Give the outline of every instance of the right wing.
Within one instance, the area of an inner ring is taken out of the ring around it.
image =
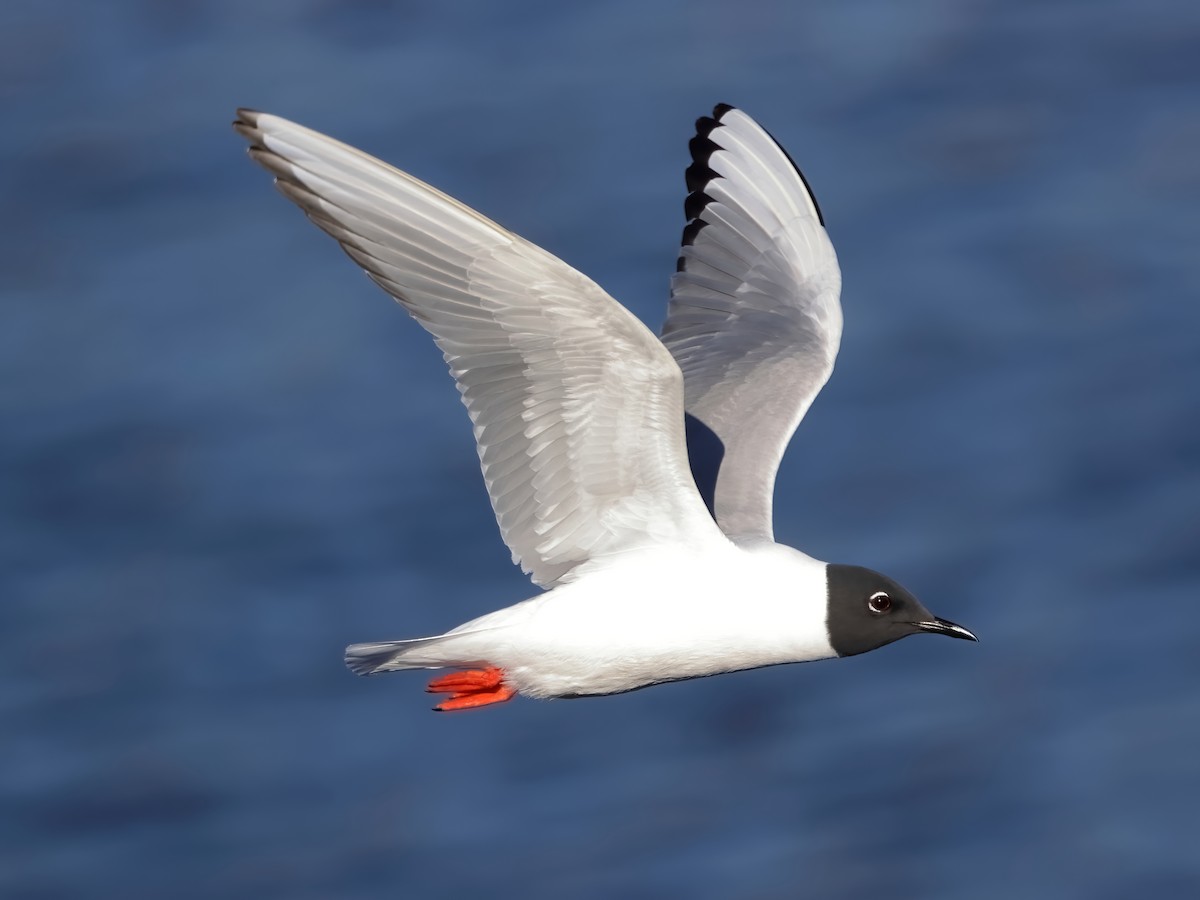
[[[682,379],[677,365],[652,332],[590,280],[555,257],[418,180],[344,144],[280,118],[241,109],[234,127],[251,142],[250,156],[276,176],[277,186],[431,333],[444,354],[472,421],[483,472],[500,530],[516,561],[543,588],[562,582],[577,565],[593,557],[659,543],[724,540],[706,512],[689,471],[683,433]]]
[[[722,105],[697,122],[697,134],[690,143],[693,163],[687,172],[686,226],[662,339],[684,372],[689,451],[697,484],[722,530],[737,542],[773,540],[772,497],[777,468],[792,433],[832,371],[841,336],[840,271],[817,205],[797,167],[772,137],[741,110]]]

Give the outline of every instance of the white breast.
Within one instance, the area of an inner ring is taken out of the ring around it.
[[[677,548],[655,550],[601,561],[555,590],[456,628],[462,636],[445,647],[461,659],[483,659],[504,669],[510,683],[526,696],[541,697],[622,692],[651,684],[787,662],[796,662],[835,656],[826,631],[825,564],[778,544],[747,548],[730,545],[718,552],[696,553]]]

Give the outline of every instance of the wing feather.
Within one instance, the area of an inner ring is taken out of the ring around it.
[[[275,116],[240,109],[235,128],[251,142],[250,156],[275,176],[278,188],[433,335],[444,355],[471,418],[484,477],[503,538],[521,567],[545,588],[562,581],[589,558],[663,542],[724,541],[705,510],[688,468],[683,432],[682,377],[678,366],[657,338],[594,283],[553,256],[416,179],[344,144]]]
[[[686,174],[690,193],[684,208],[688,219],[662,338],[684,374],[686,412],[719,438],[719,463],[694,456],[691,467],[721,529],[736,541],[773,540],[772,495],[778,465],[791,435],[831,372],[841,338],[840,271],[818,207],[800,171],[772,137],[741,110],[719,105],[712,116],[700,119],[690,145],[693,161]],[[712,441],[693,442],[693,454],[712,453]]]

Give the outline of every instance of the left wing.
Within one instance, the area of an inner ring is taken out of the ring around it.
[[[275,176],[277,187],[424,327],[442,350],[472,421],[483,473],[502,536],[523,569],[543,588],[560,583],[585,561],[641,547],[673,542],[694,546],[725,541],[701,503],[688,467],[683,432],[682,380],[677,366],[660,342],[641,322],[594,283],[565,263],[417,179],[355,149],[282,118],[241,109],[234,127],[251,142],[250,156]]]

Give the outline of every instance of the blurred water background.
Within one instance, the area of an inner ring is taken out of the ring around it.
[[[0,8],[0,465],[0,896],[7,898],[721,898],[1179,898],[1200,896],[1200,318],[1196,215],[1200,196],[1200,6],[1184,0],[646,3],[115,0],[104,4],[9,1]],[[854,660],[757,671],[586,702],[525,702],[460,716],[433,716],[420,674],[357,680],[340,663],[344,643],[431,633],[533,593],[499,540],[479,474],[467,418],[429,338],[272,189],[227,124],[238,104],[276,112],[342,138],[429,180],[585,271],[657,329],[676,255],[691,121],[721,101],[745,107],[787,146],[814,185],[843,265],[846,332],[838,368],[794,440],[779,480],[776,535],[824,559],[866,564],[898,576],[938,612],[979,632],[981,645],[916,638]]]

